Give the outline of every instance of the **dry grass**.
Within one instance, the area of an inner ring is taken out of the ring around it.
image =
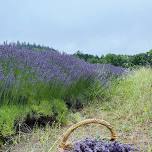
[[[93,118],[95,117],[100,119],[104,119],[108,121],[115,127],[118,134],[118,140],[125,143],[129,143],[134,144],[138,146],[144,150],[141,151],[145,151],[150,152],[152,151],[152,122],[147,122],[147,124],[130,123],[129,119],[118,116],[117,113],[109,112],[101,110],[101,106],[99,105],[94,105],[94,107],[91,106],[86,108],[80,113],[72,114],[72,112],[69,116],[71,120],[68,126],[64,127],[60,127],[59,125],[56,125],[52,127],[46,127],[46,129],[45,130],[41,129],[36,129],[34,133],[28,135],[26,134],[21,133],[20,138],[20,140],[18,136],[15,141],[21,140],[22,142],[19,143],[14,146],[10,147],[10,151],[13,152],[57,152],[57,147],[59,143],[59,140],[62,136],[63,132],[70,126],[74,123],[84,119],[87,118]],[[109,130],[103,127],[91,125],[90,126],[84,127],[77,130],[73,133],[70,139],[70,143],[71,141],[73,142],[77,140],[82,139],[86,137],[105,138],[109,138],[110,137]]]

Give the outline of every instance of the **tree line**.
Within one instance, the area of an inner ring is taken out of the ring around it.
[[[28,42],[19,42],[21,41],[13,42],[9,42],[5,41],[1,44],[4,46],[7,46],[14,47],[18,49],[24,49],[28,50],[41,51],[45,50],[50,51],[56,51],[54,52],[58,51],[56,50],[51,47],[38,44],[34,43],[32,44]]]
[[[87,62],[95,64],[96,63],[107,64],[111,64],[116,66],[120,66],[128,68],[128,67],[141,66],[145,66],[147,65],[152,66],[152,50],[149,50],[149,51],[145,53],[141,53],[133,55],[118,55],[110,53],[109,54],[100,56],[100,57],[96,55],[85,54],[79,51],[78,51],[73,55],[75,56],[86,61]]]

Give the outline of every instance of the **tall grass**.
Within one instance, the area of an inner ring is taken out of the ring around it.
[[[137,120],[135,121],[143,122],[152,120],[152,69],[150,68],[141,68],[136,71],[132,71],[130,75],[125,76],[119,80],[114,82],[109,90],[109,92],[110,102],[107,103],[107,107],[111,110],[114,110],[122,114],[122,113],[128,117],[128,119]]]

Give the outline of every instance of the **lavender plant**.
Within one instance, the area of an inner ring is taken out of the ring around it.
[[[62,54],[58,52],[48,50],[36,52],[36,51],[25,49],[27,48],[22,48],[18,49],[17,45],[6,44],[0,46],[0,63],[3,68],[3,73],[1,69],[1,78],[3,74],[4,76],[3,80],[11,81],[17,81],[14,83],[20,83],[22,84],[25,80],[26,78],[26,83],[36,83],[47,83],[51,85],[49,86],[64,86],[68,87],[72,85],[74,83],[79,81],[80,79],[86,81],[90,81],[94,79],[95,77],[96,72],[93,65],[89,64],[70,55],[64,54],[65,53]],[[27,76],[28,78],[28,82],[27,81]],[[9,80],[8,79],[9,76]]]
[[[7,60],[11,61],[12,65],[12,61],[17,63],[18,68],[30,67],[34,72],[36,72],[39,79],[44,81],[57,80],[67,84],[72,83],[70,82],[75,81],[82,77],[85,78],[89,78],[95,74],[95,70],[93,66],[89,64],[70,55],[64,54],[65,53],[62,54],[58,52],[48,51],[40,51],[38,52],[30,50],[23,49],[19,49],[14,45],[1,45],[0,48],[0,61],[6,62]]]

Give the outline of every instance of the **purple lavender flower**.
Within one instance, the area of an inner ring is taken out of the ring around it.
[[[79,141],[74,144],[74,148],[72,152],[127,152],[140,151],[132,145],[127,144],[123,144],[119,142],[115,141],[113,141],[99,140],[99,141],[95,139],[90,139],[86,138],[86,139]]]
[[[66,84],[70,84],[74,81],[76,81],[83,77],[85,79],[89,79],[94,76],[96,72],[93,66],[92,65],[74,57],[75,56],[68,55],[64,53],[60,53],[56,51],[38,51],[38,52],[26,49],[27,48],[18,48],[15,44],[11,45],[12,44],[8,45],[0,45],[0,61],[3,62],[9,61],[14,68],[20,69],[22,66],[22,69],[27,70],[27,66],[31,71],[35,72],[39,80],[46,81],[52,81],[54,80],[59,81]]]

